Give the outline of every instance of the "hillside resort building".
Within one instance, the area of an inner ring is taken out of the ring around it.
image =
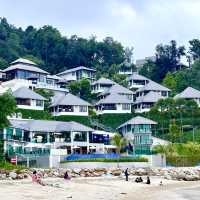
[[[78,81],[82,79],[86,79],[90,81],[91,82],[93,82],[95,79],[96,70],[82,66],[80,66],[75,68],[69,69],[56,75],[64,79],[68,82],[74,81]]]
[[[179,99],[194,100],[196,102],[199,107],[200,107],[200,91],[191,87],[187,87],[185,90],[175,96],[174,99],[178,99],[181,98]]]
[[[4,148],[5,152],[9,155],[17,154],[19,156],[30,154],[36,155],[49,154],[53,151],[56,151],[62,153],[64,152],[64,155],[69,155],[75,153],[82,154],[86,154],[91,152],[96,153],[106,153],[114,151],[115,147],[112,145],[110,145],[110,134],[105,132],[100,134],[91,128],[76,122],[68,122],[52,121],[44,120],[22,119],[10,119],[10,127],[4,129],[2,133],[0,134],[3,138],[4,144]]]
[[[9,90],[16,100],[17,108],[29,110],[43,111],[47,100],[49,112],[53,117],[64,116],[80,116],[89,118],[89,109],[93,110],[97,115],[110,114],[121,114],[137,112],[148,112],[150,109],[159,99],[168,97],[170,90],[162,85],[154,82],[147,78],[136,73],[133,73],[128,77],[129,89],[111,80],[104,78],[95,81],[95,70],[87,67],[78,67],[64,71],[56,75],[51,75],[46,71],[42,69],[35,63],[26,59],[20,58],[12,62],[8,67],[1,71],[0,95]],[[21,113],[16,113],[8,118],[10,122],[10,126],[0,131],[0,136],[4,143],[4,152],[11,156],[15,154],[22,158],[27,155],[35,155],[34,160],[39,155],[45,154],[49,156],[53,153],[60,156],[64,156],[72,154],[104,154],[116,152],[116,147],[110,144],[114,131],[111,133],[104,129],[100,130],[94,130],[94,129],[79,123],[71,121],[67,122],[44,120],[24,119]],[[129,155],[149,154],[152,147],[152,128],[157,122],[140,117],[136,117],[121,125],[117,130],[130,141],[129,147],[133,147],[131,152],[129,148]],[[94,102],[90,103],[70,93],[67,87],[71,81],[78,81],[82,79],[89,79],[93,95],[97,95]],[[39,94],[37,89],[44,89],[53,92],[54,95],[48,100]]]
[[[137,116],[124,123],[118,127],[119,132],[129,141],[129,146],[130,146],[129,150],[129,154],[137,155],[146,154],[150,154],[153,142],[152,137],[152,127],[157,124],[157,123],[149,119],[139,116]]]

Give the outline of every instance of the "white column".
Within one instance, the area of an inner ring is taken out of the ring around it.
[[[89,132],[85,133],[87,134],[87,154],[89,151]]]
[[[73,153],[73,149],[74,135],[72,131],[70,132],[71,140],[71,155]]]

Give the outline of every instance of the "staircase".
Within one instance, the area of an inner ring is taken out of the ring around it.
[[[115,132],[115,129],[114,129],[110,127],[106,126],[103,124],[99,122],[97,121],[99,120],[93,119],[90,117],[89,118],[90,124],[93,126],[98,128],[107,132]]]

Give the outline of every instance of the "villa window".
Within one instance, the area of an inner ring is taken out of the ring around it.
[[[79,111],[82,112],[87,112],[87,106],[79,106]]]
[[[74,112],[74,110],[73,106],[69,105],[65,105],[65,106],[60,105],[59,108],[59,112]]]
[[[166,91],[162,91],[161,94],[163,96],[167,96],[167,92]]]
[[[36,100],[36,106],[41,107],[43,106],[43,101],[41,100]]]
[[[29,99],[16,99],[17,105],[25,105],[30,106],[31,104],[31,100]]]
[[[104,104],[102,110],[117,110],[116,104]]]
[[[85,132],[75,132],[74,135],[74,141],[79,142],[86,142],[87,140],[87,133]]]
[[[122,110],[130,110],[130,104],[122,104]]]

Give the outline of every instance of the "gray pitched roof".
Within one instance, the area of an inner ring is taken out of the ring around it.
[[[107,79],[103,77],[98,80],[93,82],[92,85],[101,84],[110,85],[114,85],[115,83],[115,82],[109,79]]]
[[[61,80],[62,78],[56,75],[47,75],[47,78],[57,80]]]
[[[180,98],[191,99],[196,98],[200,98],[200,91],[191,87],[187,87],[185,90],[178,94],[174,97],[175,99]]]
[[[116,94],[114,93],[119,94],[130,94],[130,95],[134,94],[134,92],[130,90],[125,87],[122,86],[118,84],[113,85],[112,87],[105,91],[99,94],[98,96],[100,96],[108,94]]]
[[[81,70],[95,71],[93,72],[97,71],[96,70],[82,66],[78,66],[80,67],[74,67],[76,68],[69,69],[57,74],[58,76],[61,75],[76,71]]]
[[[111,94],[107,96],[103,99],[102,99],[96,103],[96,105],[105,104],[110,104],[114,103],[113,104],[117,103],[126,104],[124,103],[128,104],[132,104],[133,102],[130,100],[124,95],[120,95],[116,93],[111,93]]]
[[[155,82],[150,80],[150,82],[144,86],[138,89],[136,92],[147,91],[172,91],[166,87]]]
[[[127,125],[132,125],[147,124],[154,125],[158,123],[154,121],[140,116],[135,116],[137,117],[134,117],[126,122],[119,126],[118,129]]]
[[[51,106],[49,107],[52,107],[60,105],[77,105],[90,106],[92,105],[87,102],[88,101],[83,100],[80,98],[70,93],[68,93],[68,94],[55,97],[53,100],[53,102]]]
[[[44,97],[30,89],[26,87],[23,87],[19,88],[13,92],[12,93],[12,94],[15,98],[28,99],[42,100],[46,100]]]
[[[37,65],[37,64],[27,59],[21,58],[18,59],[10,63],[12,64],[21,63],[32,65]]]
[[[58,121],[40,120],[26,120],[12,119],[11,118],[10,123],[12,127],[20,128],[24,130],[30,131],[41,132],[55,132],[72,131],[95,131],[91,128],[86,126],[79,123],[73,121],[67,122]]]
[[[152,91],[149,92],[144,96],[137,97],[137,98],[134,104],[145,103],[145,102],[148,103],[148,102],[150,103],[154,103],[158,101],[159,99],[163,98],[159,93]]]
[[[46,74],[50,74],[49,73],[37,67],[37,65],[31,61],[28,61],[30,60],[20,58],[13,62],[12,61],[11,65],[7,68],[2,71],[7,72],[12,70],[19,69],[29,71],[40,73]]]
[[[150,80],[144,76],[141,75],[135,72],[127,78],[128,82],[130,80]]]

